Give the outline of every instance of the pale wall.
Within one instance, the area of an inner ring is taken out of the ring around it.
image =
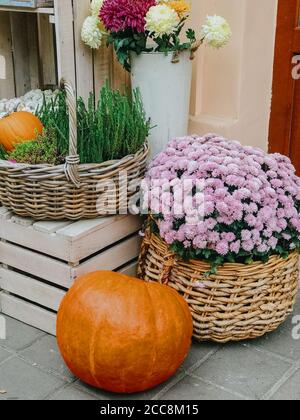
[[[191,109],[190,132],[201,134],[208,132],[215,132],[230,138],[238,139],[243,143],[267,149],[270,111],[276,24],[277,8],[277,0],[193,0],[193,10],[192,15],[193,27],[198,28],[205,19],[207,14],[218,14],[224,16],[230,23],[233,33],[233,37],[229,45],[218,51],[203,46],[198,53],[195,62],[192,93]]]

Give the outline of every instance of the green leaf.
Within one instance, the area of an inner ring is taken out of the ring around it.
[[[196,41],[196,34],[195,30],[191,29],[189,29],[186,31],[186,35],[189,40],[193,43]]]

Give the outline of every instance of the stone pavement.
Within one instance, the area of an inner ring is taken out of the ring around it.
[[[0,341],[0,400],[28,399],[33,400],[47,399],[54,400],[101,400],[126,399],[135,400],[139,399],[170,400],[243,400],[247,399],[300,400],[300,295],[293,316],[276,332],[254,341],[224,345],[208,343],[200,344],[194,343],[188,358],[176,375],[168,382],[151,391],[131,396],[120,396],[97,390],[85,385],[74,377],[64,365],[58,351],[55,338],[19,322],[7,317],[8,338]],[[298,322],[298,327],[292,323]]]

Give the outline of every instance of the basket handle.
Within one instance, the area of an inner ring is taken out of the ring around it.
[[[62,77],[60,84],[61,88],[65,90],[66,94],[66,101],[69,112],[69,154],[66,158],[65,167],[64,169],[67,179],[71,182],[78,188],[80,188],[80,181],[78,171],[78,166],[80,163],[80,158],[77,151],[77,102],[75,92],[71,83],[66,80]]]

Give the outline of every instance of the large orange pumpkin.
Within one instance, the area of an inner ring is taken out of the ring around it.
[[[4,118],[0,119],[0,143],[6,151],[12,151],[14,147],[17,143],[21,143],[27,141],[34,140],[38,134],[41,134],[43,130],[43,126],[41,122],[37,117],[30,113],[23,111],[19,111],[21,112],[16,112]]]
[[[170,378],[177,370],[186,358],[190,347],[193,328],[191,313],[185,300],[175,291],[167,286],[154,283],[147,283],[140,280],[113,272],[99,271],[85,276],[78,280],[66,295],[58,311],[57,330],[58,344],[62,355],[68,367],[75,375],[88,384],[109,391],[120,393],[130,393],[143,391],[154,387]]]

